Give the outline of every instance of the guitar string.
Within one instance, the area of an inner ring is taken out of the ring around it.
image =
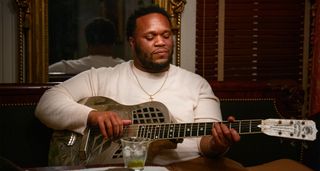
[[[154,98],[152,97],[154,96],[161,91],[161,90],[165,84],[167,80],[169,71],[166,71],[166,75],[165,79],[162,84],[161,86],[155,93],[151,94],[146,91],[143,87],[138,78],[135,72],[134,73],[133,65],[134,65],[132,62],[131,69],[131,70],[139,86],[143,92],[149,96],[150,101],[153,101]]]

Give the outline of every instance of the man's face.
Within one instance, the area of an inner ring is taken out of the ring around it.
[[[167,70],[172,59],[173,47],[173,41],[171,27],[169,22],[166,17],[161,14],[156,13],[152,13],[147,15],[140,17],[136,20],[136,29],[133,35],[129,40],[130,44],[133,54],[135,66],[144,71],[151,72],[161,72]]]

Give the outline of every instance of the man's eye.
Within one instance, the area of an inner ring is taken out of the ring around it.
[[[153,35],[147,35],[146,38],[148,40],[152,40],[153,39]]]
[[[168,38],[172,35],[169,33],[164,33],[163,36],[164,38]]]

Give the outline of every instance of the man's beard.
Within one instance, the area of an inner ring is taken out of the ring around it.
[[[163,63],[157,63],[153,62],[151,54],[144,53],[138,45],[136,45],[135,48],[136,56],[140,63],[141,63],[142,67],[146,69],[147,70],[155,72],[163,71],[163,69],[167,68],[170,64],[172,61],[172,57],[173,51],[171,50],[167,61]]]

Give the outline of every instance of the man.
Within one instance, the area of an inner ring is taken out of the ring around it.
[[[104,18],[95,18],[86,26],[85,31],[85,36],[88,48],[88,56],[84,57],[74,60],[63,60],[53,64],[49,65],[49,73],[56,72],[68,74],[76,74],[89,69],[93,67],[97,68],[102,67],[106,67],[110,66],[112,67],[125,61],[123,59],[114,57],[113,48],[117,37],[116,30],[114,25],[111,21]]]
[[[131,120],[122,120],[115,112],[107,111],[101,112],[77,103],[81,99],[92,96],[105,96],[125,105],[131,105],[143,103],[149,101],[158,101],[164,104],[168,109],[172,119],[180,123],[191,122],[217,122],[222,121],[219,100],[214,94],[208,82],[200,76],[170,64],[172,60],[173,46],[173,38],[169,16],[166,11],[158,7],[151,6],[140,9],[130,16],[127,23],[127,38],[131,48],[133,60],[118,65],[112,68],[106,68],[92,69],[79,74],[72,78],[54,87],[46,92],[41,99],[37,107],[36,116],[49,127],[60,130],[65,129],[77,132],[82,133],[87,126],[99,126],[102,135],[108,138],[120,137],[123,133],[123,126],[131,124]],[[211,158],[218,157],[222,155],[227,151],[231,144],[240,140],[239,134],[233,129],[229,129],[226,125],[216,123],[213,127],[211,136],[204,136],[200,138],[185,138],[182,143],[178,143],[176,148],[163,149],[158,151],[150,163],[160,165],[169,165],[168,167],[184,169],[184,161],[188,163],[193,159],[202,164],[205,163],[204,168],[211,170],[212,165],[219,164],[211,161],[217,161],[201,157],[204,156]],[[219,168],[226,169],[229,163],[224,160]]]

